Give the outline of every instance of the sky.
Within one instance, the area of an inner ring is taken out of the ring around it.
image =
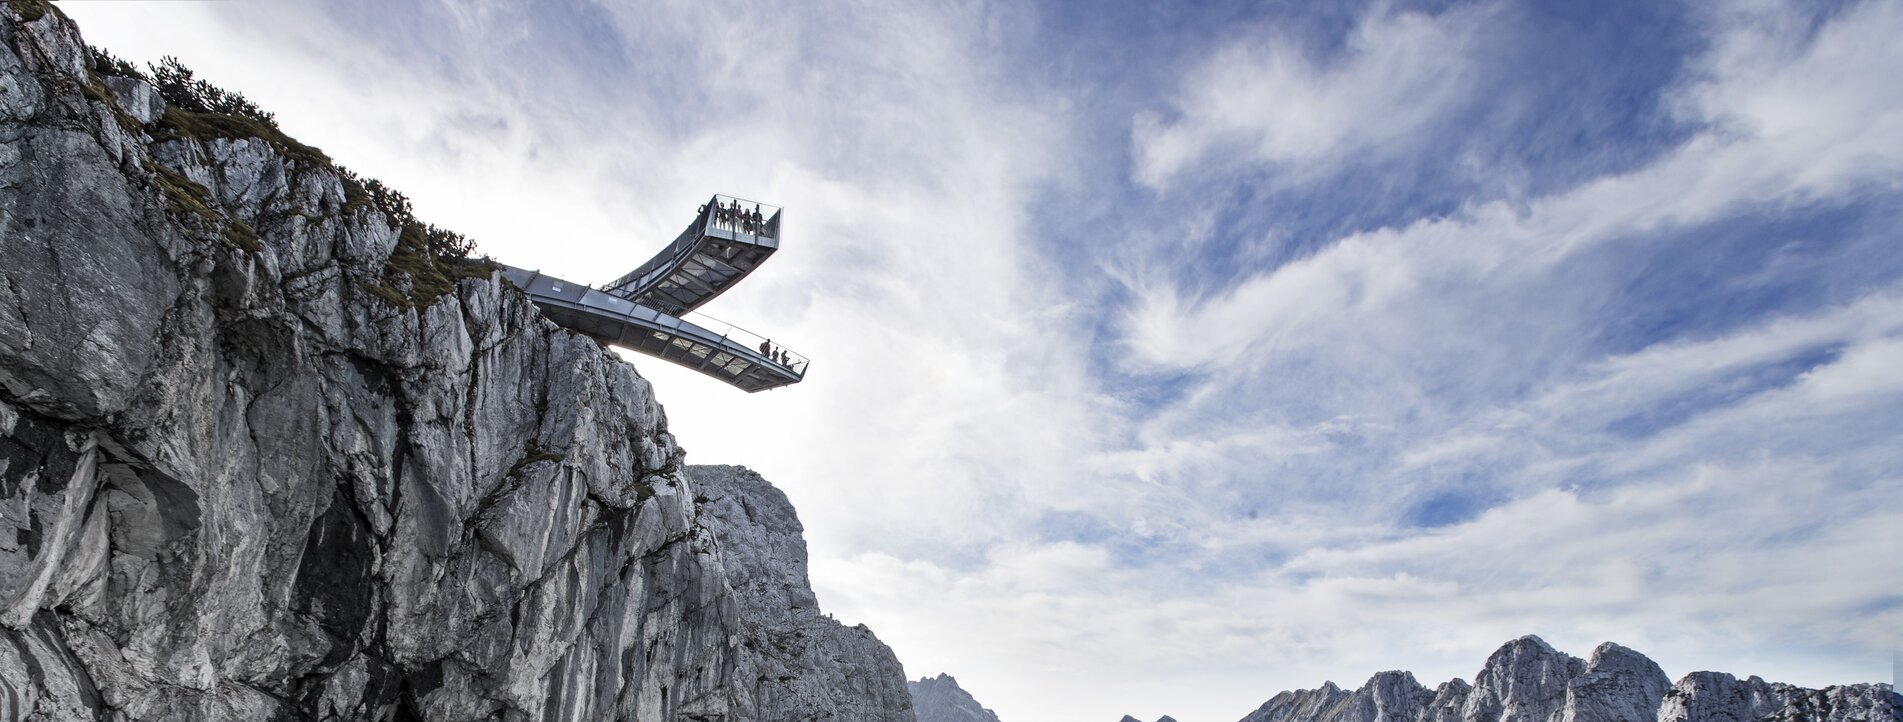
[[[946,672],[1007,722],[1110,722],[1124,715],[1230,722],[1284,689],[1359,685],[1378,670],[1409,669],[1426,685],[1473,676],[1492,649],[1528,633],[1581,657],[1608,639],[1649,654],[1673,677],[1709,669],[1811,686],[1890,680],[1903,614],[1903,49],[1903,1],[1249,2],[591,2],[587,0],[63,2],[90,42],[137,62],[169,55],[275,113],[287,132],[408,194],[421,218],[466,233],[497,260],[592,284],[609,281],[658,251],[715,192],[784,205],[784,244],[771,262],[704,310],[813,359],[804,383],[751,396],[644,356],[630,360],[654,385],[690,463],[744,463],[785,489],[803,517],[820,604],[842,621],[872,627],[916,678]]]

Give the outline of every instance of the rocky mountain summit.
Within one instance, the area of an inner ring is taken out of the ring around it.
[[[782,494],[741,470],[689,470],[646,379],[594,341],[558,328],[478,261],[441,256],[441,232],[404,217],[388,192],[278,132],[267,116],[169,106],[148,82],[100,65],[63,14],[40,0],[11,0],[0,7],[0,722],[20,720],[912,720],[901,669],[869,631],[823,620],[807,587],[799,526]]]
[[[1886,722],[1896,719],[1897,697],[1888,684],[1861,684],[1814,690],[1767,683],[1754,677],[1742,682],[1724,673],[1694,672],[1673,685],[1659,666],[1642,654],[1610,642],[1600,645],[1586,661],[1558,651],[1536,636],[1526,636],[1508,643],[1492,654],[1471,685],[1457,678],[1429,691],[1405,671],[1380,672],[1355,691],[1345,691],[1330,682],[1317,689],[1282,692],[1243,718],[1242,722]]]
[[[936,677],[924,677],[906,684],[919,722],[999,722],[995,713],[982,705],[958,685],[957,681],[949,675],[942,673]]]

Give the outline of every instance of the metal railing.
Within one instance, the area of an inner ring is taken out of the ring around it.
[[[679,337],[715,339],[763,359],[802,377],[809,363],[808,359],[777,344],[765,337],[700,312],[692,312],[684,318],[661,312],[617,295],[527,269],[506,267],[502,274],[535,298],[557,299],[611,316],[618,316],[645,327],[671,330]]]
[[[604,290],[620,293],[646,288],[662,276],[673,272],[712,230],[720,230],[740,236],[749,235],[778,240],[782,208],[725,195],[716,195],[710,202],[700,206],[696,220],[654,258],[627,274],[600,287]],[[757,213],[760,220],[752,220]]]
[[[683,320],[756,352],[797,375],[802,377],[809,362],[807,358],[781,346],[765,337],[700,312],[696,311],[688,314]]]
[[[716,195],[708,206],[703,206],[699,222],[702,226],[774,239],[779,238],[779,226],[782,209],[776,206],[724,195]]]

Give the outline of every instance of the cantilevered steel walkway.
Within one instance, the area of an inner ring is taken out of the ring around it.
[[[780,209],[716,195],[714,203],[703,207],[696,221],[651,260],[601,289],[675,316],[688,313],[726,290],[760,265],[778,248]]]
[[[607,342],[685,366],[750,392],[797,383],[803,378],[809,360],[750,332],[696,313],[691,320],[682,317],[726,290],[757,267],[779,247],[780,208],[724,196],[718,196],[701,209],[694,222],[655,257],[601,290],[524,269],[503,266],[502,276],[526,292],[548,318],[565,327]]]

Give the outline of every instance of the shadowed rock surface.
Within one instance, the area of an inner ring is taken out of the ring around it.
[[[1610,642],[1599,645],[1587,662],[1556,650],[1536,636],[1526,636],[1508,643],[1491,655],[1472,685],[1455,678],[1430,693],[1407,672],[1381,672],[1353,692],[1344,692],[1330,681],[1318,689],[1282,692],[1242,719],[1246,722],[1883,722],[1896,719],[1897,697],[1886,684],[1859,684],[1815,690],[1766,683],[1755,677],[1741,682],[1727,674],[1695,672],[1673,686],[1660,667],[1642,654]]]
[[[942,673],[936,677],[924,677],[914,681],[908,681],[907,686],[917,717],[917,722],[1000,722],[994,712],[984,707],[968,693],[960,687],[954,677]]]
[[[488,277],[463,280],[435,299],[387,284],[399,233],[316,152],[240,132],[161,133],[148,122],[172,112],[136,80],[94,76],[77,30],[56,10],[35,0],[0,4],[0,720],[743,720],[766,699],[752,684],[761,661],[744,644],[812,628],[796,620],[784,629],[735,590],[648,382],[596,343],[548,324],[521,294]],[[906,719],[903,694],[882,716],[835,714],[848,696],[904,678],[868,631],[860,641],[774,668],[788,687],[826,692],[808,711],[796,699],[773,702],[789,719]],[[788,600],[804,591],[803,554],[786,584]]]
[[[1414,722],[1420,719],[1433,695],[1415,681],[1410,672],[1390,671],[1377,674],[1355,692],[1344,692],[1332,683],[1325,683],[1321,689],[1281,693],[1257,710],[1244,718],[1249,722],[1285,722],[1291,720],[1325,720],[1333,722]]]

